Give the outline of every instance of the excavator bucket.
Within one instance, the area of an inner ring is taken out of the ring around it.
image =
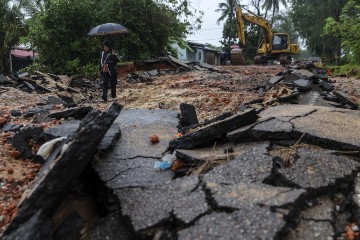
[[[233,49],[231,52],[231,64],[234,65],[245,65],[245,61],[244,50],[242,49]]]

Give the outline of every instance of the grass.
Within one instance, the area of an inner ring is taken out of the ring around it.
[[[347,65],[339,66],[334,66],[330,68],[332,68],[335,75],[339,74],[344,75],[345,75],[348,77],[354,77],[358,79],[360,79],[360,67],[359,65],[345,64]]]

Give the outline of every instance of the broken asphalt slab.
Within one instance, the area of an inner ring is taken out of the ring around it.
[[[161,110],[130,110],[124,109],[114,123],[119,125],[122,131],[122,135],[118,142],[114,150],[109,157],[103,160],[105,162],[112,159],[116,160],[125,159],[129,159],[139,157],[162,158],[168,147],[169,143],[177,134],[177,126],[179,122],[177,111]],[[153,135],[158,135],[160,142],[156,144],[151,144],[150,137]]]
[[[241,210],[230,213],[217,213],[215,212],[202,218],[192,226],[179,232],[178,237],[179,240],[186,240],[199,239],[214,240],[223,239],[221,240],[244,239],[272,239],[276,238],[278,232],[285,226],[285,222],[280,215],[270,211],[270,210],[267,206],[262,207],[255,205],[250,205],[241,209]]]
[[[54,160],[52,164],[47,164],[48,170],[45,170],[46,174],[40,175],[41,179],[37,178],[35,184],[22,203],[16,216],[6,230],[4,234],[8,239],[17,239],[16,232],[28,226],[30,219],[41,211],[40,217],[46,216],[50,218],[73,185],[74,181],[78,178],[88,164],[94,156],[97,148],[106,133],[123,107],[117,104],[113,104],[107,111],[102,112],[95,110],[90,113],[86,117],[81,123],[78,130],[69,137],[62,149],[59,157]],[[39,232],[37,228],[31,229],[34,232]],[[39,238],[43,237],[47,238],[49,236],[38,236]]]
[[[179,138],[171,141],[169,145],[170,149],[190,149],[212,140],[220,137],[224,134],[241,127],[256,121],[258,117],[255,110],[252,109],[247,111],[230,117],[193,130],[191,133],[186,134]]]
[[[63,137],[67,137],[74,133],[78,128],[80,124],[81,120],[72,120],[65,122],[62,124],[52,128],[47,129],[42,136],[42,138],[48,141],[56,138]],[[105,135],[99,146],[100,154],[105,154],[111,151],[115,146],[116,142],[119,138],[121,134],[121,130],[119,125],[118,123],[114,123],[109,129]]]
[[[93,108],[91,107],[79,107],[81,108],[76,108],[67,110],[65,111],[53,113],[48,115],[48,117],[52,118],[59,119],[65,118],[66,119],[71,117],[75,119],[83,119],[89,112],[93,110]]]
[[[360,128],[354,127],[360,125],[360,113],[357,111],[346,110],[334,108],[293,105],[281,105],[283,106],[274,107],[264,111],[260,115],[260,121],[255,124],[238,129],[228,134],[227,136],[229,140],[234,142],[267,140],[282,139],[295,139],[299,140],[302,137],[303,142],[313,144],[321,147],[330,148],[337,150],[350,151],[360,151]]]
[[[206,187],[211,191],[212,195],[218,206],[224,208],[224,207],[234,209],[241,210],[245,206],[253,204],[258,205],[273,207],[273,206],[280,207],[289,204],[293,203],[298,200],[301,194],[305,193],[307,191],[300,189],[296,189],[280,187],[276,187],[268,185],[262,184],[256,184],[237,182],[231,185],[221,185],[214,182],[207,182]]]
[[[122,209],[122,213],[130,218],[135,231],[142,230],[154,226],[171,218],[173,213],[177,219],[182,221],[185,223],[189,223],[194,220],[199,216],[205,213],[208,209],[205,193],[198,187],[199,181],[197,175],[175,180],[161,186],[145,188],[127,188],[115,190],[115,193],[119,198]]]
[[[237,157],[233,160],[216,167],[211,171],[204,176],[204,182],[214,182],[220,184],[231,184],[240,182],[247,183],[261,183],[265,181],[271,174],[273,165],[272,157],[267,154],[267,148],[269,148],[270,144],[269,142],[265,142],[253,147],[246,153]]]
[[[140,186],[159,185],[169,181],[173,178],[173,173],[169,171],[157,171],[154,167],[155,162],[159,160],[167,150],[169,143],[177,133],[177,126],[179,121],[177,117],[178,113],[174,111],[162,110],[123,110],[114,123],[119,125],[121,130],[121,136],[112,152],[108,154],[98,161],[94,162],[93,166],[99,174],[101,179],[111,188],[115,189],[119,188]],[[152,144],[150,140],[150,136],[155,134],[159,137],[160,142],[156,144]]]
[[[297,158],[294,164],[288,168],[282,168],[278,169],[278,174],[280,174],[282,179],[286,179],[289,183],[304,189],[315,190],[324,189],[335,186],[336,181],[340,180],[344,181],[348,178],[349,182],[354,180],[357,172],[360,167],[360,163],[347,157],[339,156],[332,154],[332,152],[328,150],[318,149],[313,147],[311,148],[298,148],[296,154]]]
[[[187,150],[179,149],[176,151],[176,155],[177,159],[181,160],[188,164],[200,164],[209,161],[225,160],[224,161],[232,160],[237,157],[243,155],[248,152],[252,151],[253,148],[257,148],[262,146],[262,143],[256,142],[245,143],[239,144],[235,144],[227,142],[217,142],[212,146]]]

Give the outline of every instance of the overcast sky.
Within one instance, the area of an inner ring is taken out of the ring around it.
[[[215,11],[218,7],[219,3],[225,0],[192,0],[192,6],[204,12],[203,21],[201,29],[196,34],[188,36],[187,40],[192,40],[201,43],[209,43],[216,46],[222,45],[218,42],[222,39],[222,31],[223,21],[218,26],[216,23],[217,19],[220,17],[221,13]],[[241,5],[245,5],[249,4],[250,0],[240,0]]]

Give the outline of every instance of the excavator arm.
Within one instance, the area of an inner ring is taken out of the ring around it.
[[[238,35],[240,42],[243,46],[241,47],[245,48],[246,47],[245,28],[245,20],[256,25],[261,27],[264,31],[264,43],[266,48],[266,52],[267,52],[271,49],[268,49],[268,44],[272,45],[271,44],[272,38],[273,33],[269,22],[261,17],[252,12],[248,10],[249,13],[243,13],[241,6],[237,6],[236,11],[236,15],[237,25]]]

